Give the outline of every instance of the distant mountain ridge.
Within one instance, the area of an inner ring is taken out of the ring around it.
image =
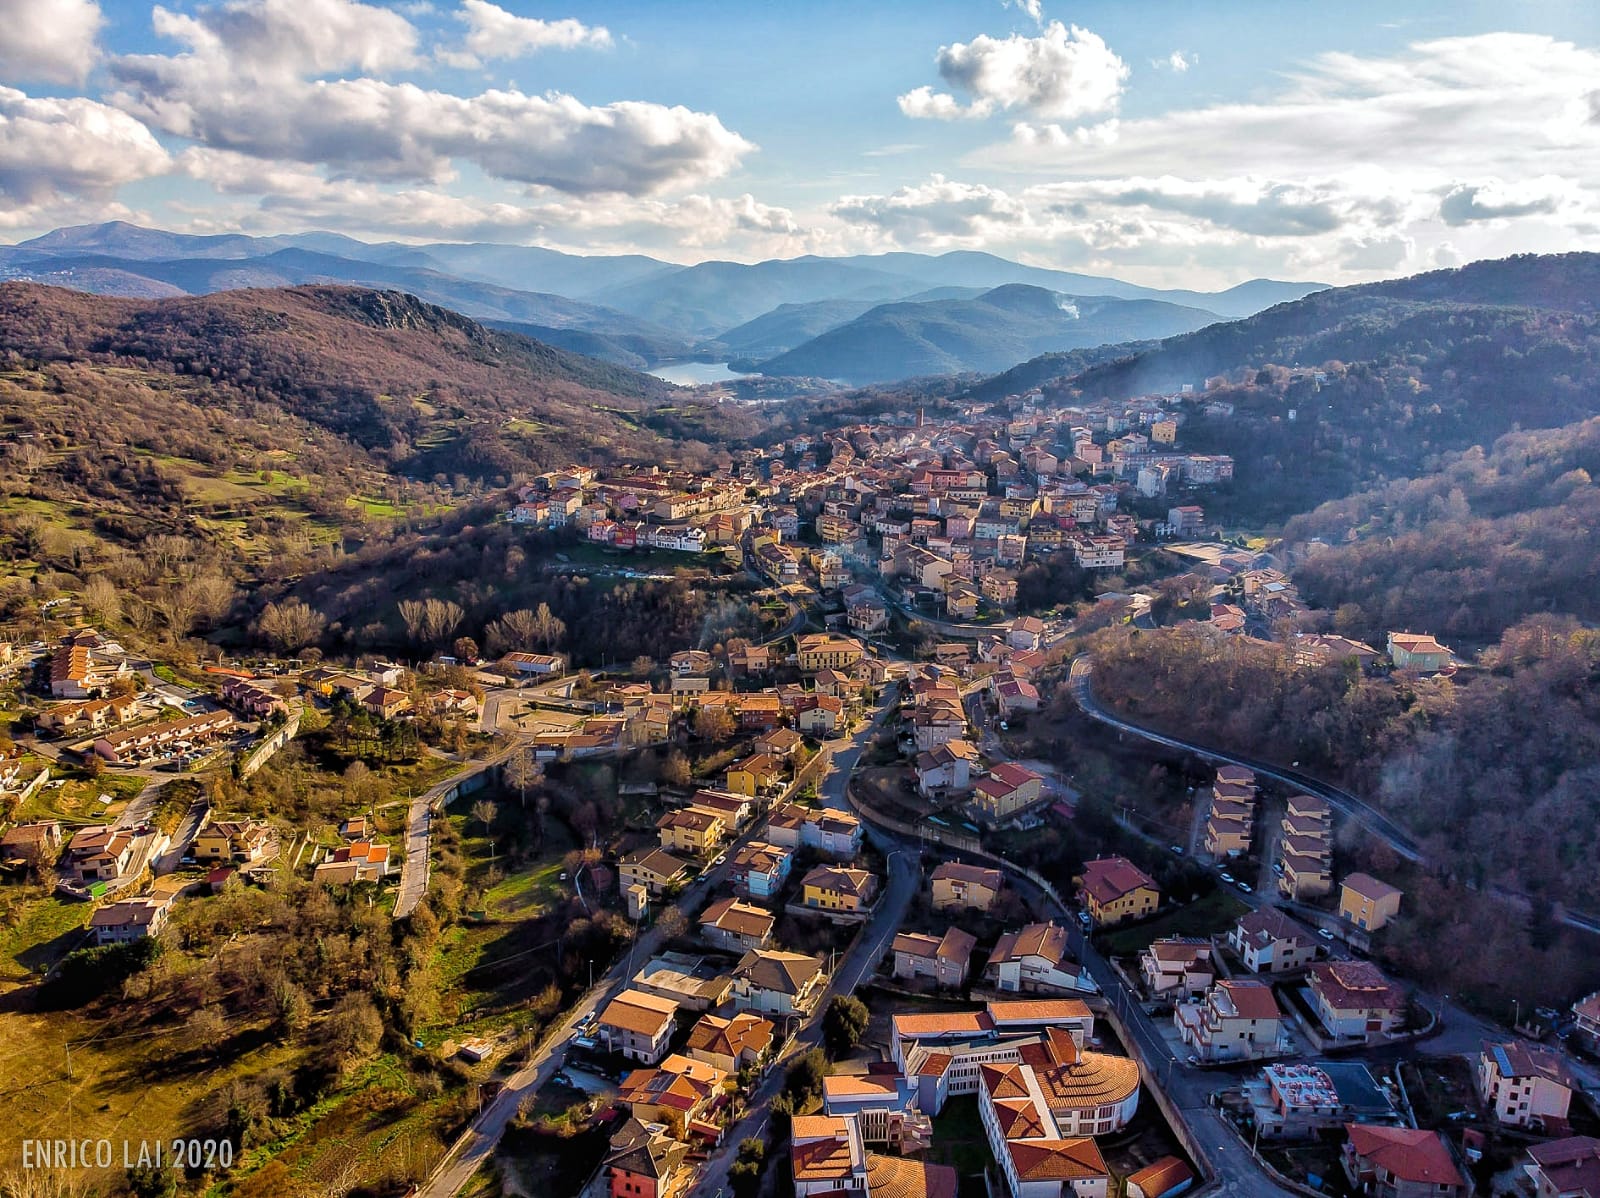
[[[757,366],[765,374],[827,377],[858,384],[918,376],[992,371],[1045,350],[1070,350],[1168,336],[1218,322],[1216,313],[1153,300],[1065,295],[1027,284],[1008,284],[969,298],[878,305],[856,318]]]
[[[1153,300],[1234,317],[1317,290],[1322,284],[1254,280],[1215,294],[1152,289],[1116,280],[1036,267],[969,250],[933,255],[903,252],[835,258],[811,256],[751,263],[709,261],[687,267],[642,255],[578,255],[537,247],[476,243],[368,243],[339,234],[316,232],[258,237],[241,234],[190,235],[113,222],[59,229],[15,246],[0,246],[0,278],[28,279],[95,293],[150,298],[252,287],[334,283],[405,290],[478,319],[564,332],[560,339],[622,365],[639,366],[722,353],[724,334],[739,334],[726,350],[764,357],[788,351],[881,303],[946,299],[954,288],[977,292],[1018,283],[1070,294]]]

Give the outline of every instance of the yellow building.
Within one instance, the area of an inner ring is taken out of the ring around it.
[[[1341,917],[1369,932],[1379,930],[1398,915],[1403,892],[1389,884],[1364,873],[1349,875],[1342,883],[1339,912]]]
[[[827,633],[801,635],[797,640],[797,660],[800,670],[807,672],[815,672],[827,668],[846,669],[860,661],[864,654],[863,646],[856,640]]]
[[[951,588],[947,596],[947,610],[949,615],[967,620],[976,617],[979,610],[979,594],[968,583]]]
[[[805,907],[828,911],[855,913],[868,909],[876,896],[877,878],[868,871],[844,867],[818,866],[807,873],[802,881],[803,893],[802,902]]]
[[[751,798],[758,797],[780,782],[783,775],[783,768],[776,758],[764,753],[758,753],[729,768],[726,775],[726,789],[731,792]]]
[[[1160,902],[1160,891],[1155,881],[1124,857],[1110,857],[1086,862],[1080,893],[1094,924],[1103,927],[1154,914]]]
[[[1171,445],[1176,443],[1177,422],[1171,420],[1154,421],[1150,426],[1150,437],[1153,443]]]
[[[702,857],[713,855],[726,836],[727,829],[724,820],[715,813],[701,810],[679,809],[664,814],[657,821],[658,837],[662,848],[671,852],[680,852]]]

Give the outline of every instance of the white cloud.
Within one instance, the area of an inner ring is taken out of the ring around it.
[[[948,120],[960,117],[984,118],[1001,111],[1018,111],[1049,120],[1067,120],[1115,110],[1130,70],[1095,32],[1053,21],[1035,38],[1014,34],[1002,39],[981,34],[970,42],[942,46],[935,58],[939,74],[948,87],[971,98],[965,106],[951,93],[936,93],[929,87],[920,87],[898,98],[902,112],[911,117]]]
[[[0,0],[0,77],[9,82],[35,81],[62,84],[81,83],[99,57],[97,38],[104,18],[96,0]]]
[[[514,90],[490,90],[470,98],[374,77],[320,78],[348,67],[378,73],[414,62],[416,31],[398,14],[343,0],[235,0],[225,8],[200,10],[194,17],[156,9],[156,32],[184,43],[186,54],[123,56],[111,68],[120,86],[112,100],[165,132],[217,148],[275,160],[325,165],[336,173],[372,179],[444,182],[454,177],[457,162],[472,163],[492,178],[547,186],[577,194],[616,192],[642,194],[695,185],[725,175],[754,147],[710,114],[634,100],[591,106],[558,92],[536,97]]]
[[[1323,55],[1291,80],[1281,96],[1256,102],[1212,105],[1119,122],[1116,139],[1087,144],[1064,140],[1052,153],[1036,139],[998,145],[971,156],[965,165],[1097,177],[1148,173],[1152,162],[1180,177],[1329,175],[1370,166],[1428,186],[1492,175],[1511,178],[1557,173],[1593,178],[1600,172],[1600,128],[1589,108],[1600,72],[1600,52],[1542,36],[1504,33],[1419,43],[1390,58],[1364,59],[1342,54]]]
[[[1194,55],[1187,55],[1181,50],[1175,50],[1163,58],[1153,59],[1151,65],[1159,70],[1169,70],[1175,73],[1186,73],[1196,60]]]
[[[980,184],[959,183],[935,174],[927,183],[901,188],[891,194],[843,196],[831,206],[831,214],[849,224],[881,233],[898,244],[928,244],[933,245],[976,244],[993,235],[1014,234],[1030,222],[1026,204],[1003,191]]]
[[[463,0],[456,17],[468,27],[461,49],[440,52],[439,57],[451,65],[467,68],[477,67],[487,60],[517,58],[546,49],[606,48],[613,44],[612,35],[605,27],[586,25],[572,18],[549,21],[517,16],[485,0]]]
[[[171,158],[145,126],[123,112],[86,98],[35,98],[13,88],[0,86],[0,211],[29,208],[72,196],[106,202],[121,185],[167,172]]]
[[[1024,13],[1039,25],[1043,24],[1042,0],[1001,0],[1005,8],[1016,8]]]
[[[1577,202],[1571,184],[1552,175],[1541,178],[1512,182],[1496,179],[1472,183],[1459,183],[1450,188],[1439,202],[1439,216],[1447,225],[1457,226],[1486,221],[1503,221],[1513,218],[1536,215],[1552,215]]]

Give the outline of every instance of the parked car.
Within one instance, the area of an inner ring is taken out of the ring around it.
[[[1331,941],[1335,939],[1334,934],[1328,929],[1324,928],[1318,930],[1318,936],[1324,940]]]

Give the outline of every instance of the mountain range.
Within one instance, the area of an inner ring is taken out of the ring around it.
[[[1035,267],[978,252],[807,257],[750,263],[711,261],[685,267],[642,255],[587,256],[534,247],[479,243],[369,243],[326,231],[259,238],[240,234],[189,235],[114,222],[60,229],[14,246],[0,247],[0,279],[23,279],[107,295],[151,299],[240,289],[329,283],[396,289],[571,350],[637,369],[677,360],[722,361],[734,357],[756,364],[778,358],[887,304],[942,304],[970,300],[1001,287],[1020,285],[1072,297],[1146,302],[1200,312],[1210,321],[1239,317],[1320,289],[1320,284],[1253,280],[1222,292],[1162,291],[1112,279]],[[845,379],[885,378],[884,370],[989,370],[1022,340],[1029,351],[1080,346],[1092,325],[1078,323],[1063,342],[978,334],[887,354],[869,369],[850,344],[872,330],[805,349],[806,374]],[[1141,330],[1135,308],[1104,322],[1120,336],[1162,336],[1182,322],[1165,308],[1150,308],[1151,328]],[[930,330],[961,316],[936,310],[925,317]],[[906,322],[903,314],[873,317],[874,324]],[[794,374],[794,362],[780,362],[778,372]]]
[[[994,372],[1044,351],[1077,349],[1171,336],[1218,323],[1214,312],[1151,299],[1069,296],[1031,285],[1009,283],[973,297],[878,305],[859,316],[757,366],[763,374],[829,377],[858,384],[926,375]]]

